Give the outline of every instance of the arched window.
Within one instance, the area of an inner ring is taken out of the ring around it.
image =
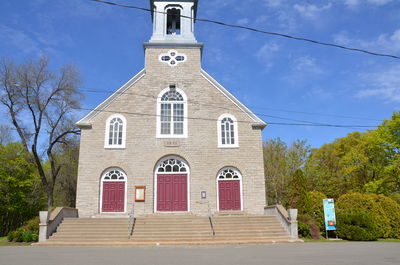
[[[169,8],[166,10],[167,16],[167,30],[166,34],[169,35],[180,35],[181,33],[181,9],[179,8],[171,7],[173,8]]]
[[[187,137],[187,117],[186,119],[187,108],[186,97],[183,91],[172,86],[168,89],[166,89],[161,92],[158,98],[157,115],[157,138],[183,138]]]
[[[125,148],[126,130],[126,120],[123,115],[118,114],[114,114],[107,119],[106,126],[105,144],[105,148]]]
[[[219,117],[217,127],[218,125],[218,146],[222,148],[225,147],[229,148],[230,147],[239,147],[238,131],[238,127],[236,118],[232,115],[228,114],[224,114]]]
[[[157,173],[188,173],[187,166],[183,161],[178,158],[176,158],[172,157],[174,158],[169,158],[164,160],[160,162],[157,169]]]

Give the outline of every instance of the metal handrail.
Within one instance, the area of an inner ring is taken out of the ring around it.
[[[209,202],[208,204],[208,215],[212,231],[212,235],[215,236],[215,231],[213,221],[211,210]]]
[[[129,215],[128,232],[128,238],[132,238],[131,237],[133,233],[134,228],[136,220],[135,216],[134,207],[134,202],[132,205],[132,209],[130,214]]]

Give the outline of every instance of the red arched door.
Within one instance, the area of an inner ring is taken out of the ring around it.
[[[237,169],[233,168],[223,168],[219,173],[217,178],[218,188],[218,203],[220,211],[239,211],[242,209],[241,188],[241,175]]]
[[[101,202],[101,212],[125,212],[125,196],[126,176],[121,170],[117,169],[110,169],[103,175],[101,183],[102,187]]]

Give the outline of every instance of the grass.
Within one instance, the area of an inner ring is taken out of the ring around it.
[[[389,238],[385,239],[379,239],[376,241],[358,241],[340,240],[328,240],[324,238],[320,237],[322,238],[318,240],[314,240],[309,238],[300,238],[306,243],[322,243],[327,242],[331,243],[336,242],[387,242],[400,243],[400,239]]]
[[[5,246],[27,246],[31,245],[31,243],[21,242],[23,243],[15,242],[8,242],[7,237],[0,237],[0,247]]]

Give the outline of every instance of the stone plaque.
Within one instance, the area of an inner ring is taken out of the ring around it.
[[[178,147],[180,146],[180,142],[177,140],[168,140],[164,141],[164,146],[167,147]]]

